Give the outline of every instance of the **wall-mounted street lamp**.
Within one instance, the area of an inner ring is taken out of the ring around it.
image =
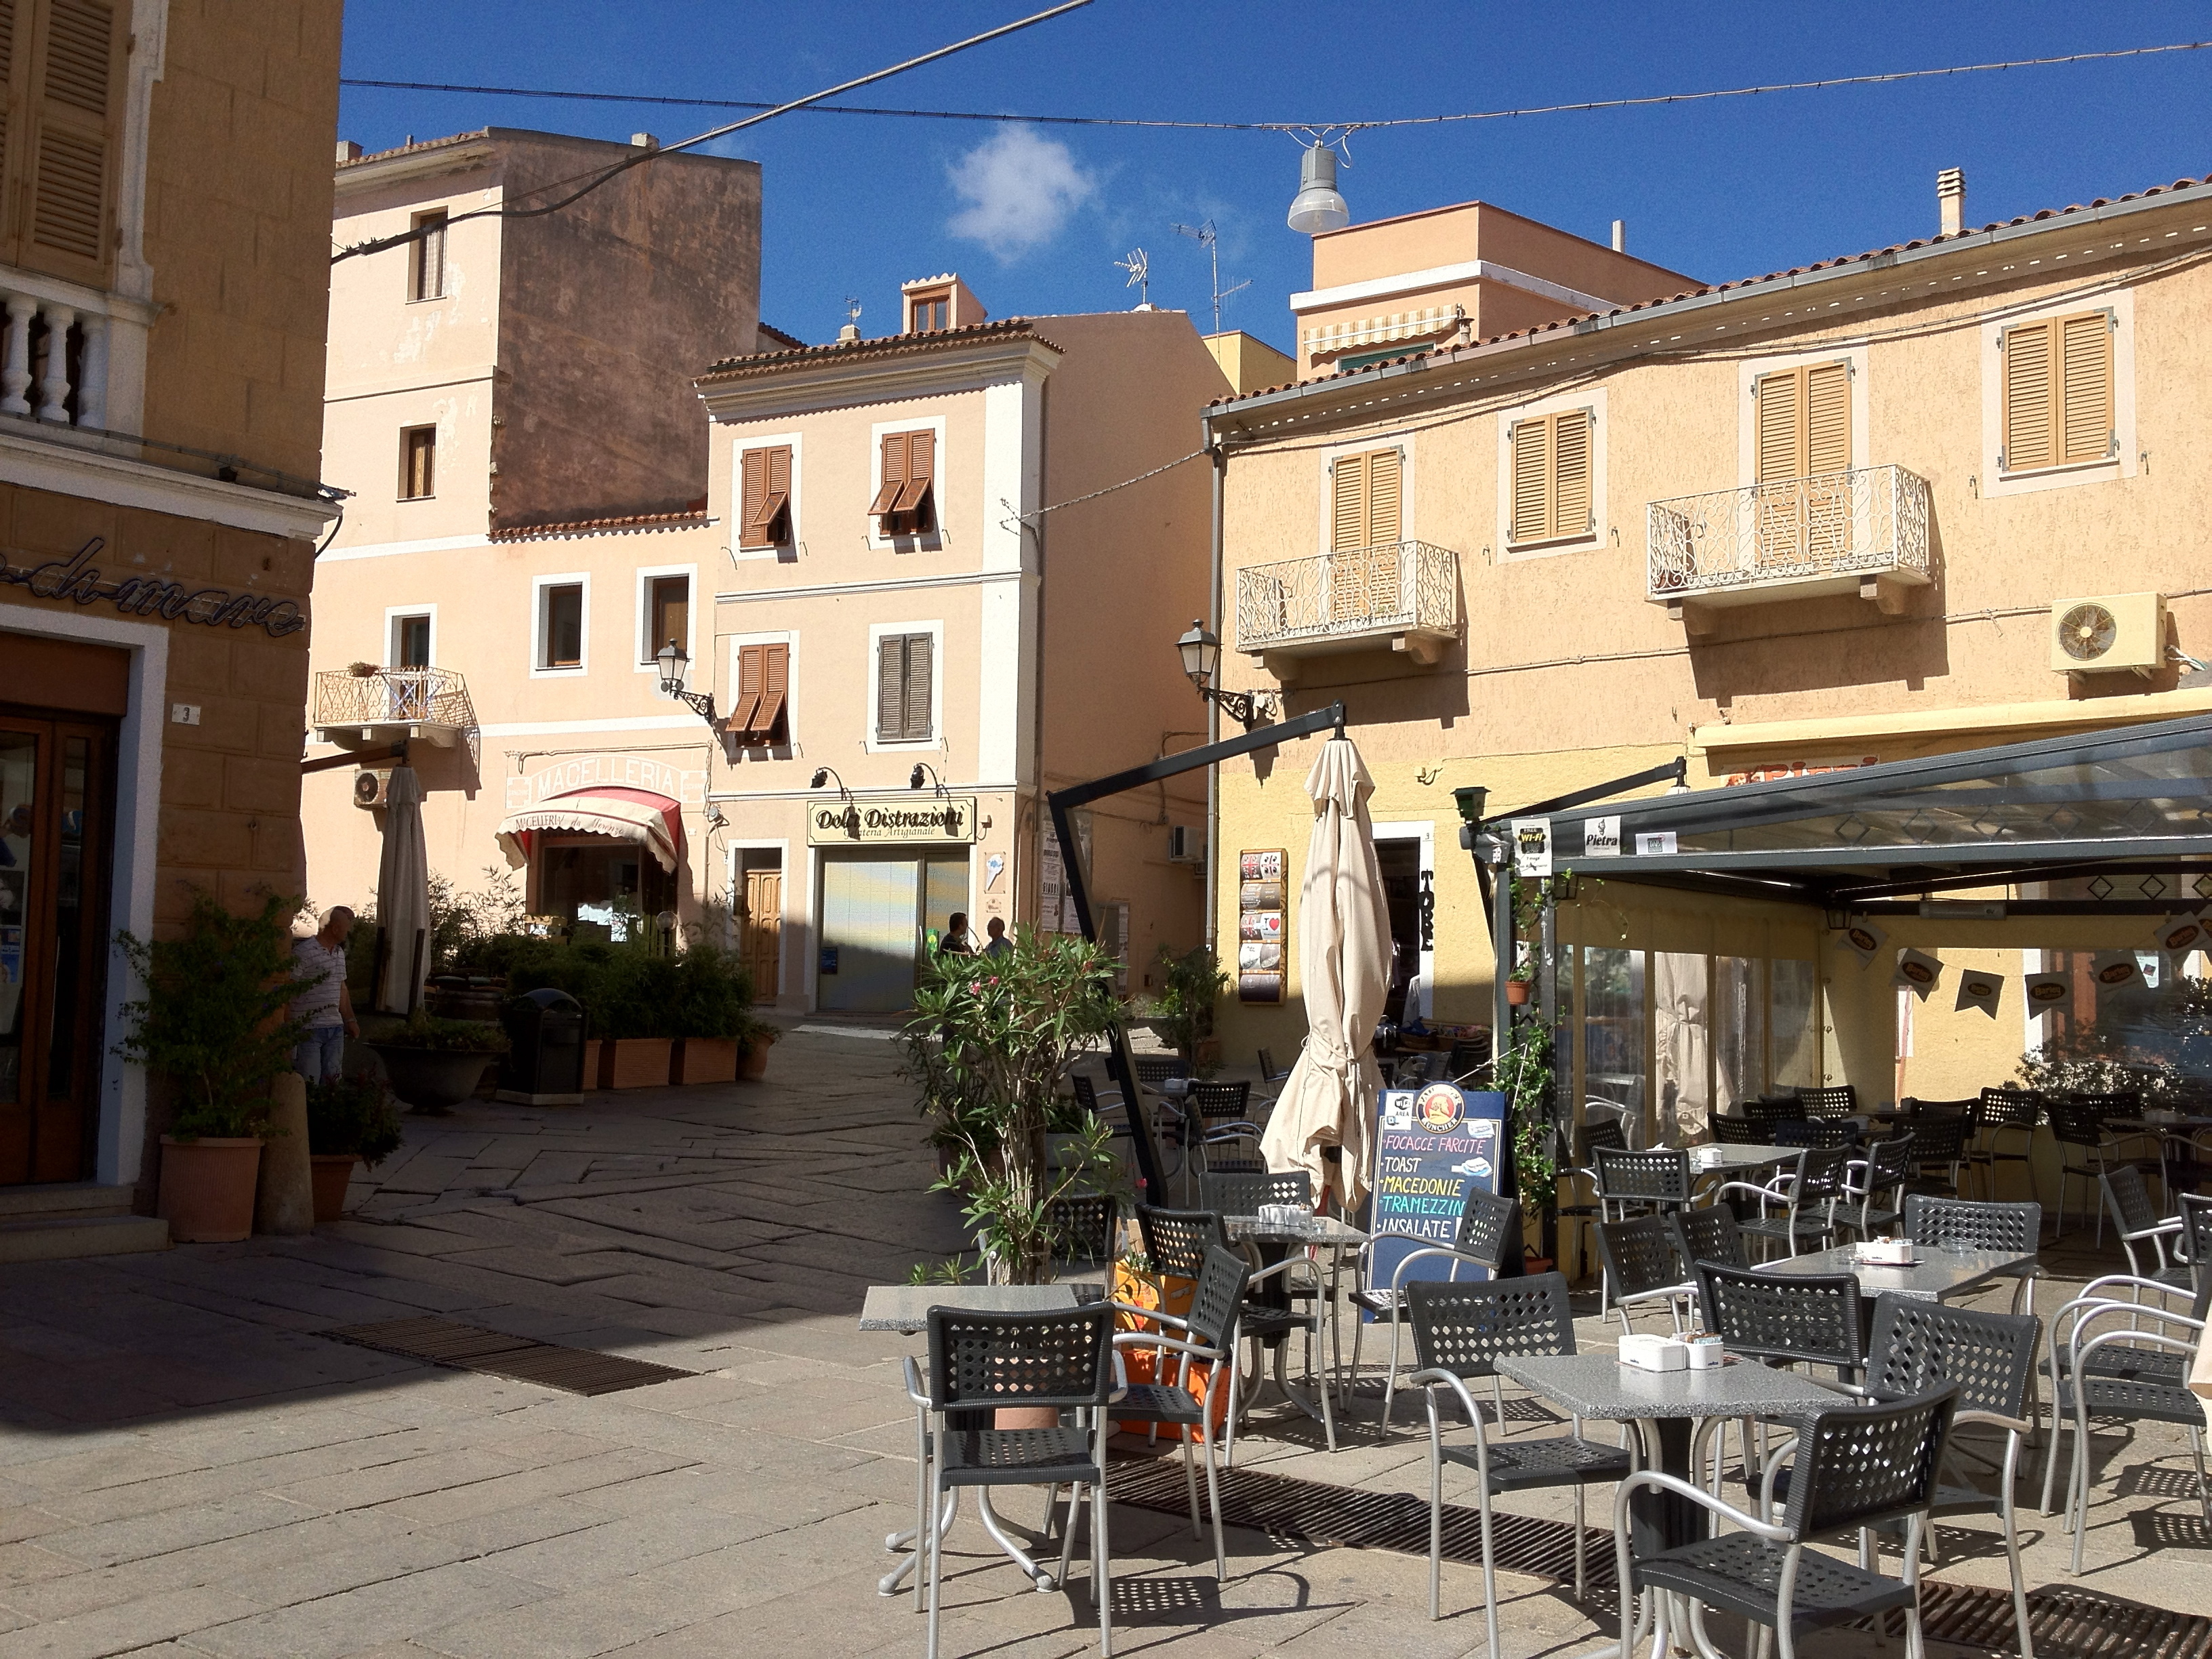
[[[659,672],[659,687],[664,695],[682,702],[711,726],[720,725],[712,692],[693,692],[684,689],[689,658],[678,641],[672,637],[655,655]]]
[[[934,768],[926,763],[916,763],[912,769],[909,777],[909,788],[917,792],[927,787],[933,787],[934,793],[940,796],[949,796],[949,791]]]
[[[1218,690],[1212,683],[1219,665],[1220,641],[1206,628],[1202,621],[1194,619],[1190,629],[1176,641],[1184,670],[1202,697],[1217,704],[1250,732],[1276,712],[1273,694],[1267,692],[1233,692]]]
[[[854,799],[852,793],[832,768],[825,766],[816,769],[808,785],[811,789],[821,789],[834,780],[838,792],[842,798],[849,802]]]

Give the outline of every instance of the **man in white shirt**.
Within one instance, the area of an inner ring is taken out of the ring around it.
[[[305,1021],[308,1028],[295,1048],[295,1070],[312,1082],[336,1082],[342,1078],[344,1039],[360,1035],[346,983],[345,941],[356,918],[349,908],[339,905],[329,910],[317,934],[294,941],[294,952],[305,988],[291,1002],[293,1018]]]

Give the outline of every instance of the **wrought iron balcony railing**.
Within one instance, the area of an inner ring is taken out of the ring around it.
[[[1648,599],[1678,608],[1686,601],[1726,604],[1826,592],[1869,591],[1884,579],[1916,586],[1929,580],[1929,488],[1923,478],[1894,465],[1833,472],[1651,502],[1648,505]]]
[[[365,742],[397,736],[392,728],[406,728],[404,735],[422,737],[443,746],[451,744],[457,735],[477,725],[464,677],[458,671],[432,667],[380,667],[365,675],[350,669],[318,672],[314,691],[313,721],[319,740],[344,743],[351,737]]]
[[[1403,638],[1418,661],[1433,661],[1443,641],[1456,637],[1461,630],[1458,556],[1450,550],[1420,542],[1409,541],[1243,568],[1237,574],[1237,648],[1249,653],[1299,654],[1339,649],[1377,638]]]

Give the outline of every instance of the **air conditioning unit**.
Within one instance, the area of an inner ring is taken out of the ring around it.
[[[2051,666],[2054,672],[2074,674],[2130,672],[2148,678],[2163,664],[2166,630],[2163,597],[2156,592],[2063,599],[2054,604],[2051,614]]]
[[[1205,863],[1206,849],[1203,830],[1195,825],[1171,825],[1169,833],[1169,860],[1174,862],[1198,865]]]
[[[392,773],[391,769],[374,770],[365,769],[356,773],[354,787],[354,805],[363,809],[383,808],[387,803],[387,795]]]

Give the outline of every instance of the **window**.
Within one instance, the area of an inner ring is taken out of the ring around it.
[[[650,578],[646,594],[646,629],[641,651],[640,662],[653,662],[660,648],[672,640],[689,652],[690,628],[690,579],[688,575],[668,575]]]
[[[419,237],[412,246],[410,283],[410,301],[417,301],[441,299],[446,296],[447,213],[442,210],[416,216],[412,224]]]
[[[425,499],[434,495],[436,430],[434,427],[406,428],[402,433],[400,496],[405,500]]]
[[[950,292],[941,290],[927,294],[913,295],[909,301],[909,333],[922,333],[944,331],[950,325]]]
[[[925,429],[885,434],[882,441],[879,488],[868,510],[879,522],[879,533],[885,537],[924,535],[936,529],[933,497],[934,429]]]
[[[431,665],[432,617],[428,613],[394,617],[392,622],[391,658],[392,666],[403,668],[425,668]]]
[[[787,642],[742,646],[738,649],[737,701],[722,729],[748,747],[786,746],[789,742],[788,702],[790,645]],[[927,725],[928,636],[924,635],[923,704]],[[881,643],[887,647],[895,641],[885,640]]]
[[[1337,457],[1331,471],[1331,546],[1334,552],[1393,545],[1401,540],[1401,450],[1394,447]]]
[[[876,738],[878,743],[927,742],[933,737],[933,636],[925,632],[881,636],[878,641]]]
[[[775,547],[788,544],[793,539],[790,496],[793,453],[789,446],[744,451],[741,457],[741,547]]]
[[[0,129],[4,131],[4,176],[0,176],[0,261],[104,288],[110,286],[117,212],[114,203],[131,7],[112,0],[17,0],[0,10]]]
[[[538,666],[543,669],[570,669],[582,667],[583,653],[584,586],[579,582],[550,584],[540,589],[540,611]]]
[[[1841,360],[1794,368],[1761,375],[1754,383],[1757,540],[1760,561],[1789,563],[1842,556],[1850,551],[1852,519],[1850,483],[1844,475],[1852,467],[1851,365]]]
[[[2113,313],[2102,310],[2029,322],[2005,330],[2001,337],[2002,404],[2000,470],[2008,473],[2104,460],[2118,454],[2113,386]]]
[[[1592,413],[1586,408],[1525,418],[1513,423],[1510,433],[1510,501],[1509,538],[1513,544],[1528,544],[1595,534],[1592,480]]]

